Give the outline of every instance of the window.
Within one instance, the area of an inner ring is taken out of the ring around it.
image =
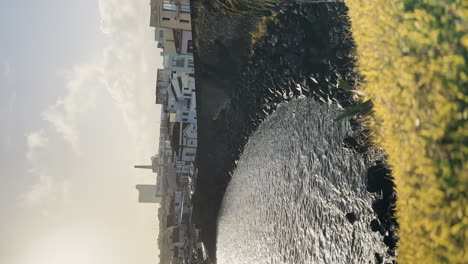
[[[188,116],[188,113],[184,112],[183,115],[184,116]]]
[[[183,23],[190,23],[190,21],[188,20],[181,19],[180,22]]]
[[[193,59],[189,59],[188,63],[188,67],[190,68],[194,68],[194,60]]]
[[[184,93],[183,96],[190,96],[192,94],[188,93]]]
[[[193,40],[188,40],[187,45],[187,53],[193,53]]]
[[[195,153],[186,153],[186,156],[192,156],[192,157],[196,155]]]
[[[170,18],[164,17],[163,16],[163,21],[170,21]]]
[[[190,14],[190,5],[188,4],[181,4],[181,13],[186,13]]]
[[[160,29],[159,34],[160,39],[163,39],[164,37],[164,32],[165,31],[161,30]]]
[[[183,123],[184,122],[187,122],[189,120],[186,118],[182,118]]]
[[[180,67],[180,68],[184,67],[185,63],[185,58],[172,58],[172,66],[175,67]]]
[[[163,10],[166,11],[171,11],[175,12],[177,11],[177,7],[176,4],[167,0],[164,0],[163,3]]]

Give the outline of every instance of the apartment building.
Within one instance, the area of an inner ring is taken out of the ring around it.
[[[161,28],[157,27],[155,30],[155,41],[158,42],[157,47],[163,49],[163,54],[170,53],[184,54],[188,54],[193,55],[193,45],[192,32],[190,31],[177,29]]]
[[[151,5],[150,26],[154,27],[174,29],[178,29],[182,30],[191,31],[191,23],[190,0],[151,0]]]

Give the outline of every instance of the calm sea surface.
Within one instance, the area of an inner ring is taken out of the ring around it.
[[[253,263],[374,263],[376,251],[384,251],[380,235],[370,232],[369,223],[374,218],[371,206],[374,195],[366,191],[366,165],[363,157],[344,147],[342,142],[350,128],[347,120],[333,121],[339,114],[335,106],[320,104],[308,99],[297,99],[279,107],[276,112],[269,116],[251,137],[239,161],[225,195],[218,225],[217,259],[220,264]],[[358,215],[358,220],[352,225],[344,216],[351,211]]]

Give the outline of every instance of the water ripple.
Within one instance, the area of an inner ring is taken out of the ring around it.
[[[343,141],[350,128],[346,120],[334,121],[339,114],[335,106],[320,104],[309,99],[298,99],[282,105],[261,124],[258,130],[250,138],[239,161],[225,195],[218,225],[218,236],[217,253],[218,263],[234,264],[239,263],[365,263],[374,262],[374,252],[385,250],[378,234],[370,231],[369,222],[375,217],[370,206],[376,195],[366,192],[366,166],[364,158],[358,154],[343,147]],[[359,218],[353,225],[344,216],[353,211]]]

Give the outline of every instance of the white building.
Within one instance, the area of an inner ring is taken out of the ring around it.
[[[165,69],[171,71],[179,73],[183,73],[192,74],[195,72],[194,67],[194,62],[193,55],[189,54],[179,54],[175,52],[164,52],[160,54],[163,56],[163,64]]]
[[[164,69],[170,72],[193,74],[194,72],[193,45],[192,32],[188,30],[163,28],[155,28],[155,39],[158,43],[158,48],[162,48],[161,56],[163,56],[163,61]]]
[[[161,196],[156,194],[156,185],[150,185],[138,184],[140,185],[136,185],[136,189],[137,189],[139,194],[139,198],[138,199],[139,203],[160,203],[161,199]]]
[[[159,142],[159,163],[161,167],[158,172],[159,176],[164,174],[171,168],[171,177],[158,178],[157,182],[165,183],[166,178],[170,178],[171,183],[167,185],[170,190],[182,190],[187,186],[189,174],[195,160],[197,148],[197,118],[196,111],[195,82],[194,78],[185,74],[177,73],[173,73],[163,70],[158,70],[158,76],[156,88],[156,102],[162,105],[163,110],[161,114],[161,125]],[[157,184],[160,189],[164,189],[166,185],[162,184]],[[172,172],[175,171],[175,176]]]

